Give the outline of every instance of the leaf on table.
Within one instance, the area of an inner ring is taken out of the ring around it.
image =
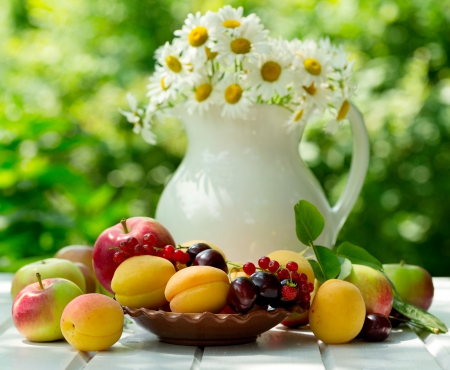
[[[364,249],[362,248],[347,242],[344,242],[338,247],[337,252],[338,257],[344,257],[350,260],[351,264],[358,264],[367,266],[381,271],[383,267],[380,261],[374,257]]]
[[[397,297],[394,297],[393,307],[399,312],[410,319],[412,324],[419,327],[436,334],[441,333],[447,333],[448,329],[444,323],[436,317],[428,312],[418,307],[408,303],[401,300]]]
[[[311,265],[314,271],[316,279],[322,283],[329,279],[333,279],[339,275],[341,265],[334,252],[327,248],[326,247],[313,245],[313,248],[317,261],[318,262],[309,260],[310,265]]]
[[[323,231],[325,222],[323,217],[319,210],[311,203],[304,200],[300,200],[294,207],[296,223],[296,231],[298,239],[304,244],[309,246],[313,244],[313,243],[322,232]]]
[[[337,278],[338,279],[343,280],[348,276],[349,276],[352,270],[352,264],[349,259],[348,259],[344,257],[337,257],[340,263],[340,272]]]

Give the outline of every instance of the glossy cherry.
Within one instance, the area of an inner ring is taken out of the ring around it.
[[[252,274],[250,278],[253,282],[259,289],[259,294],[256,301],[257,305],[265,306],[274,303],[280,298],[281,294],[281,283],[275,275],[271,273],[262,271],[259,271]]]
[[[392,327],[388,317],[378,313],[366,315],[365,321],[363,327],[361,331],[361,336],[365,341],[374,342],[378,342],[383,341],[389,337]]]
[[[221,253],[216,250],[212,249],[207,249],[197,254],[192,264],[194,266],[211,266],[222,270],[226,273],[228,273],[228,267],[226,262],[224,258]]]
[[[258,295],[258,289],[249,277],[239,277],[231,282],[229,292],[227,298],[227,302],[230,307],[235,311],[239,313],[246,313],[251,310],[254,306]]]

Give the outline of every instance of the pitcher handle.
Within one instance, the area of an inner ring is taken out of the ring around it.
[[[348,115],[353,138],[353,153],[348,178],[345,187],[336,204],[332,209],[332,213],[334,221],[336,234],[333,238],[333,244],[338,233],[354,206],[364,183],[369,163],[369,138],[362,114],[352,103]]]

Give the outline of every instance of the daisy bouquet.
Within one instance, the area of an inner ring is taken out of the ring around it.
[[[175,31],[173,41],[158,48],[155,53],[156,65],[148,87],[149,102],[145,109],[138,108],[137,100],[130,94],[126,94],[132,111],[120,111],[134,127],[134,132],[141,133],[147,142],[155,143],[155,136],[152,131],[152,125],[170,113],[170,108],[183,103],[189,114],[202,114],[213,106],[218,106],[222,116],[232,119],[239,117],[245,119],[251,106],[258,104],[277,104],[293,112],[285,125],[288,129],[301,125],[328,112],[332,118],[324,128],[333,133],[347,114],[350,106],[349,100],[355,91],[355,85],[350,81],[354,62],[348,60],[348,55],[341,46],[333,46],[327,38],[316,41],[295,39],[291,41],[271,38],[259,18],[254,13],[244,17],[242,7],[235,9],[228,5],[215,12],[189,14],[181,30]]]

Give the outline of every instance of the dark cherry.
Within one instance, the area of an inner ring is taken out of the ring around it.
[[[190,266],[192,265],[195,258],[199,253],[205,250],[212,249],[208,244],[204,243],[196,243],[189,247],[186,252],[189,254],[190,258],[189,262],[185,264],[188,266]]]
[[[394,308],[393,307],[390,313],[389,318],[389,319],[393,328],[395,328],[399,326],[401,324],[407,322],[405,321],[409,321],[409,319]]]
[[[211,266],[222,270],[226,273],[228,273],[228,267],[226,262],[224,258],[221,253],[216,250],[212,249],[207,249],[199,253],[198,253],[193,262],[192,266]]]
[[[392,326],[387,316],[377,313],[366,315],[365,321],[363,327],[361,331],[361,336],[365,341],[374,342],[378,342],[383,341],[389,337]]]
[[[237,278],[231,282],[229,292],[227,298],[227,302],[230,307],[235,311],[239,313],[246,313],[251,310],[254,306],[258,295],[258,289],[250,278],[241,276]]]
[[[271,305],[278,301],[281,295],[281,283],[275,275],[271,273],[262,271],[259,271],[252,274],[250,278],[257,287],[259,291],[259,294],[256,300],[256,304],[262,306]]]

